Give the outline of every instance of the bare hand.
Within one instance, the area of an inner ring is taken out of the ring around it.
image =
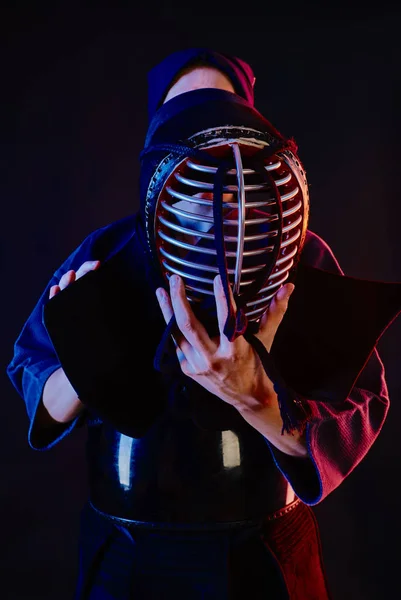
[[[179,276],[171,276],[170,281],[170,297],[163,288],[159,288],[156,293],[166,324],[175,314],[178,330],[174,335],[178,359],[183,373],[193,379],[209,391],[239,410],[246,409],[257,410],[266,406],[277,399],[272,383],[265,372],[258,355],[242,335],[230,342],[223,332],[224,325],[227,317],[227,306],[220,276],[214,279],[214,290],[220,335],[212,339],[200,321],[196,318],[186,297],[184,284]],[[275,335],[287,309],[289,298],[294,288],[294,284],[285,284],[273,299],[268,310],[262,318],[258,336],[268,351],[270,351]],[[231,294],[231,304],[235,308],[233,296]]]
[[[58,285],[51,286],[49,293],[49,299],[53,298],[55,295],[72,283],[87,273],[92,270],[96,270],[100,265],[100,261],[96,260],[97,261],[87,261],[82,264],[77,271],[70,270],[63,275],[60,280]]]

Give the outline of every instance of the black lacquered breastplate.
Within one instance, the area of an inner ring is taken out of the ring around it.
[[[183,524],[198,524],[216,526],[251,520],[257,520],[285,505],[288,484],[276,467],[265,439],[239,416],[239,426],[225,431],[201,428],[190,418],[177,418],[169,409],[148,431],[142,438],[132,438],[121,434],[106,424],[90,427],[87,441],[90,489],[90,500],[95,508],[111,516],[154,526],[168,526]]]

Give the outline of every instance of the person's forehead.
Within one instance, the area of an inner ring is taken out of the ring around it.
[[[234,84],[227,75],[217,68],[207,65],[204,66],[194,65],[191,67],[186,67],[179,72],[167,90],[163,102],[164,103],[179,94],[205,87],[211,87],[219,89],[223,89],[234,92]]]
[[[209,79],[218,78],[223,79],[231,84],[231,85],[234,90],[234,83],[228,75],[218,68],[212,65],[194,63],[186,66],[178,72],[176,76],[172,80],[170,84],[167,89],[167,93],[176,83],[184,78],[193,79]]]

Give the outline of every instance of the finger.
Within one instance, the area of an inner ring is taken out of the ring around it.
[[[54,285],[50,287],[49,294],[49,299],[53,298],[60,290],[60,287],[58,285]]]
[[[291,296],[296,286],[292,283],[287,283],[280,288],[274,297],[273,300],[275,304],[280,303],[286,308],[288,304],[290,296]]]
[[[291,282],[281,287],[272,300],[270,304],[269,308],[262,318],[259,333],[262,336],[272,345],[274,337],[283,318],[287,310],[290,297],[295,287]]]
[[[184,337],[197,352],[214,351],[214,345],[205,328],[196,317],[186,297],[185,288],[184,284],[181,278],[175,274],[170,277],[170,293],[172,308],[174,312],[177,324]]]
[[[170,299],[168,293],[162,288],[157,288],[156,293],[157,299],[166,324],[170,322],[174,315],[174,313]],[[190,345],[184,337],[181,332],[177,327],[172,335],[174,343],[181,353],[190,351]],[[180,356],[179,358],[181,363]]]
[[[82,264],[79,268],[76,273],[76,279],[78,279],[90,271],[95,270],[100,266],[100,262],[101,261],[98,260],[94,261],[87,261]]]
[[[185,374],[183,375],[191,376],[192,371],[190,362],[187,359],[184,353],[178,345],[176,349],[177,358],[180,365],[181,371]]]
[[[69,270],[62,276],[59,282],[60,291],[61,290],[65,289],[68,285],[74,281],[75,281],[75,271],[71,270]]]
[[[228,308],[227,301],[220,274],[214,278],[214,292],[216,305],[216,309],[221,340],[223,342],[229,339],[223,334],[225,325],[228,315]],[[234,298],[232,291],[231,286],[229,286],[229,304],[234,312],[236,312],[236,306]]]

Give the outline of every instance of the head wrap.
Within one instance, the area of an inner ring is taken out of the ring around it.
[[[197,47],[178,51],[169,55],[149,71],[148,76],[148,110],[149,120],[151,120],[156,112],[161,106],[168,91],[178,74],[185,68],[194,63],[200,62],[205,63],[220,70],[231,80],[236,94],[243,98],[248,103],[253,106],[254,102],[254,93],[253,89],[255,78],[252,68],[246,62],[239,58],[224,53],[220,53],[207,48]]]

